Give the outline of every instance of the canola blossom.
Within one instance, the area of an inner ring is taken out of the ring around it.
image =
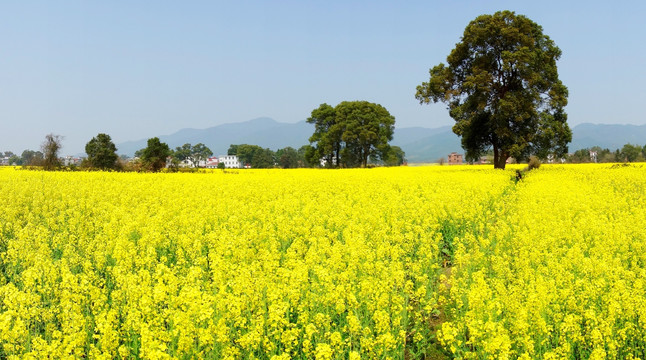
[[[517,182],[513,170],[503,171],[477,166],[319,170],[232,170],[189,174],[152,174],[89,172],[47,172],[0,169],[0,358],[88,358],[335,359],[423,359],[432,346],[439,345],[446,356],[457,358],[646,358],[646,291],[645,168],[590,166],[544,166]]]

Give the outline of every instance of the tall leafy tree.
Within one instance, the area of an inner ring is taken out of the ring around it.
[[[171,151],[167,144],[160,141],[159,137],[149,138],[147,142],[147,147],[143,149],[142,154],[142,160],[145,166],[147,166],[151,171],[156,172],[165,167],[166,163],[166,160],[171,153]]]
[[[456,122],[452,130],[460,137],[467,159],[474,160],[489,148],[493,148],[494,167],[504,169],[508,157],[527,158],[531,153],[545,158],[549,152],[559,157],[567,153],[567,145],[571,140],[571,131],[566,122],[567,118],[564,108],[567,104],[568,91],[559,79],[556,64],[561,55],[561,51],[548,36],[543,34],[542,27],[526,17],[510,11],[503,11],[490,15],[481,15],[468,24],[460,41],[447,57],[447,65],[442,63],[430,69],[430,80],[417,87],[416,97],[422,104],[441,101],[448,104],[449,114]]]
[[[116,153],[117,149],[110,136],[100,132],[97,136],[92,138],[85,146],[85,151],[88,156],[88,160],[93,167],[101,169],[113,169],[116,167],[118,156]]]
[[[334,107],[324,104],[312,111],[312,115],[307,121],[315,125],[314,133],[310,138],[311,147],[307,148],[305,156],[309,163],[314,164],[323,159],[327,167],[341,166],[348,167],[366,166],[370,157],[379,153],[388,147],[388,142],[392,139],[394,128],[395,118],[381,105],[364,101],[344,101]]]
[[[60,167],[61,163],[59,159],[59,152],[62,147],[62,136],[57,135],[51,134],[46,135],[45,141],[42,143],[41,148],[43,155],[43,168],[46,170],[53,170]]]
[[[335,107],[337,123],[343,124],[342,140],[345,144],[345,150],[343,154],[343,162],[350,166],[358,166],[365,167],[370,156],[378,154],[380,149],[388,145],[393,136],[395,119],[383,106],[365,101],[353,101],[351,102],[342,102]]]
[[[309,160],[312,161],[316,158],[325,160],[326,166],[330,167],[340,164],[340,160],[342,145],[342,139],[343,125],[337,121],[336,112],[335,108],[323,102],[316,110],[312,110],[311,117],[307,119],[307,123],[314,124],[315,128],[313,135],[309,139],[310,143],[316,145],[309,151]]]

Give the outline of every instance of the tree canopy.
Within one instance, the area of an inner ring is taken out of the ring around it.
[[[166,143],[161,142],[158,137],[148,139],[147,146],[141,153],[144,165],[148,167],[151,171],[156,172],[165,167],[166,163],[166,160],[171,153],[171,151]]]
[[[113,169],[116,167],[118,156],[116,153],[117,149],[110,136],[100,132],[97,136],[92,138],[85,146],[85,151],[88,156],[88,160],[93,168],[105,169]]]
[[[173,156],[177,159],[181,161],[189,161],[193,167],[199,167],[200,163],[207,160],[213,153],[207,146],[202,143],[199,143],[195,145],[191,145],[189,142],[180,147],[176,147],[175,151],[173,152]]]
[[[430,69],[430,80],[417,87],[416,98],[422,103],[442,101],[448,105],[450,116],[456,121],[453,130],[460,138],[468,160],[477,160],[486,149],[493,148],[495,168],[504,168],[506,160],[510,157],[525,159],[531,154],[544,158],[549,152],[562,157],[568,150],[567,144],[571,141],[571,133],[564,108],[567,104],[568,90],[558,78],[556,62],[561,57],[561,51],[548,36],[543,34],[542,27],[526,17],[510,11],[503,11],[490,15],[481,15],[468,24],[460,41],[447,57],[447,65],[442,63]]]
[[[382,158],[391,152],[389,142],[393,137],[395,118],[381,105],[364,101],[344,101],[333,107],[324,103],[312,111],[311,117],[307,119],[308,123],[314,124],[315,128],[313,135],[309,139],[312,147],[308,148],[306,156],[308,162],[313,164],[323,160],[327,167],[343,166],[348,167],[366,166],[370,157],[375,156]]]

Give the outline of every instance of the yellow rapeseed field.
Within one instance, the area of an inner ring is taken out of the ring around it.
[[[423,359],[438,345],[447,357],[471,359],[504,358],[646,358],[646,193],[646,168],[588,164],[584,166],[543,166],[517,183],[514,170],[500,171],[478,166],[358,169],[350,170],[232,170],[189,174],[153,174],[89,172],[47,172],[0,168],[0,358],[77,358],[344,359]]]

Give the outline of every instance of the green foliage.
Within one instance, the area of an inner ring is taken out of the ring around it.
[[[88,156],[88,161],[92,167],[105,170],[108,169],[116,169],[118,156],[116,153],[117,149],[110,136],[100,132],[96,137],[92,138],[85,146],[85,151]]]
[[[388,143],[393,137],[395,118],[381,105],[363,101],[355,101],[349,102],[345,101],[340,103],[334,108],[327,104],[322,104],[316,109],[312,111],[311,117],[307,119],[307,122],[315,125],[315,131],[309,140],[313,147],[306,149],[305,158],[313,165],[323,159],[327,167],[341,166],[346,167],[365,167],[371,156],[383,157],[388,151]]]
[[[165,167],[167,157],[170,157],[171,151],[166,143],[161,142],[158,137],[154,137],[147,140],[147,147],[142,150],[141,155],[142,160],[145,167],[151,171],[156,172]]]
[[[199,167],[200,162],[202,162],[209,158],[213,153],[205,144],[199,143],[193,146],[189,142],[180,147],[176,147],[175,151],[172,152],[172,157],[180,162],[183,161],[189,161],[193,167]]]
[[[10,165],[23,165],[23,161],[22,161],[21,157],[18,156],[14,154],[10,156],[8,160]]]
[[[405,153],[399,146],[388,146],[386,151],[381,154],[382,160],[385,166],[401,166],[406,162]]]
[[[28,150],[24,150],[21,155],[22,163],[22,165],[27,166],[37,166],[41,165],[44,157],[43,158],[43,153],[39,151]]]
[[[220,162],[219,164],[218,162],[217,168],[220,169],[225,169],[225,165],[224,162]]]
[[[636,145],[629,144],[625,144],[620,151],[622,160],[620,161],[630,162],[634,162],[644,158],[641,158],[642,148]]]
[[[60,168],[61,164],[58,153],[62,147],[62,136],[49,133],[46,137],[45,141],[42,143],[41,148],[43,156],[42,165],[45,170],[54,170]]]
[[[467,25],[461,40],[447,57],[447,65],[441,63],[430,70],[430,80],[417,87],[416,97],[422,104],[441,101],[448,104],[450,115],[456,122],[452,130],[460,136],[467,160],[477,160],[488,148],[493,147],[495,168],[504,168],[507,158],[512,157],[522,159],[533,153],[542,158],[551,153],[562,156],[568,151],[567,145],[571,140],[571,131],[566,123],[567,117],[563,109],[567,104],[568,91],[558,78],[556,63],[562,52],[548,36],[544,35],[540,26],[524,16],[503,10],[492,15],[481,15]]]
[[[303,159],[297,150],[289,147],[283,149],[279,149],[276,153],[276,157],[278,165],[282,168],[297,168],[303,166]]]
[[[257,145],[240,144],[238,145],[231,145],[230,150],[235,150],[238,152],[229,155],[236,155],[243,166],[248,165],[254,168],[274,168],[274,153],[269,149],[265,149]]]
[[[237,155],[238,153],[238,145],[231,144],[227,152],[227,155]]]

